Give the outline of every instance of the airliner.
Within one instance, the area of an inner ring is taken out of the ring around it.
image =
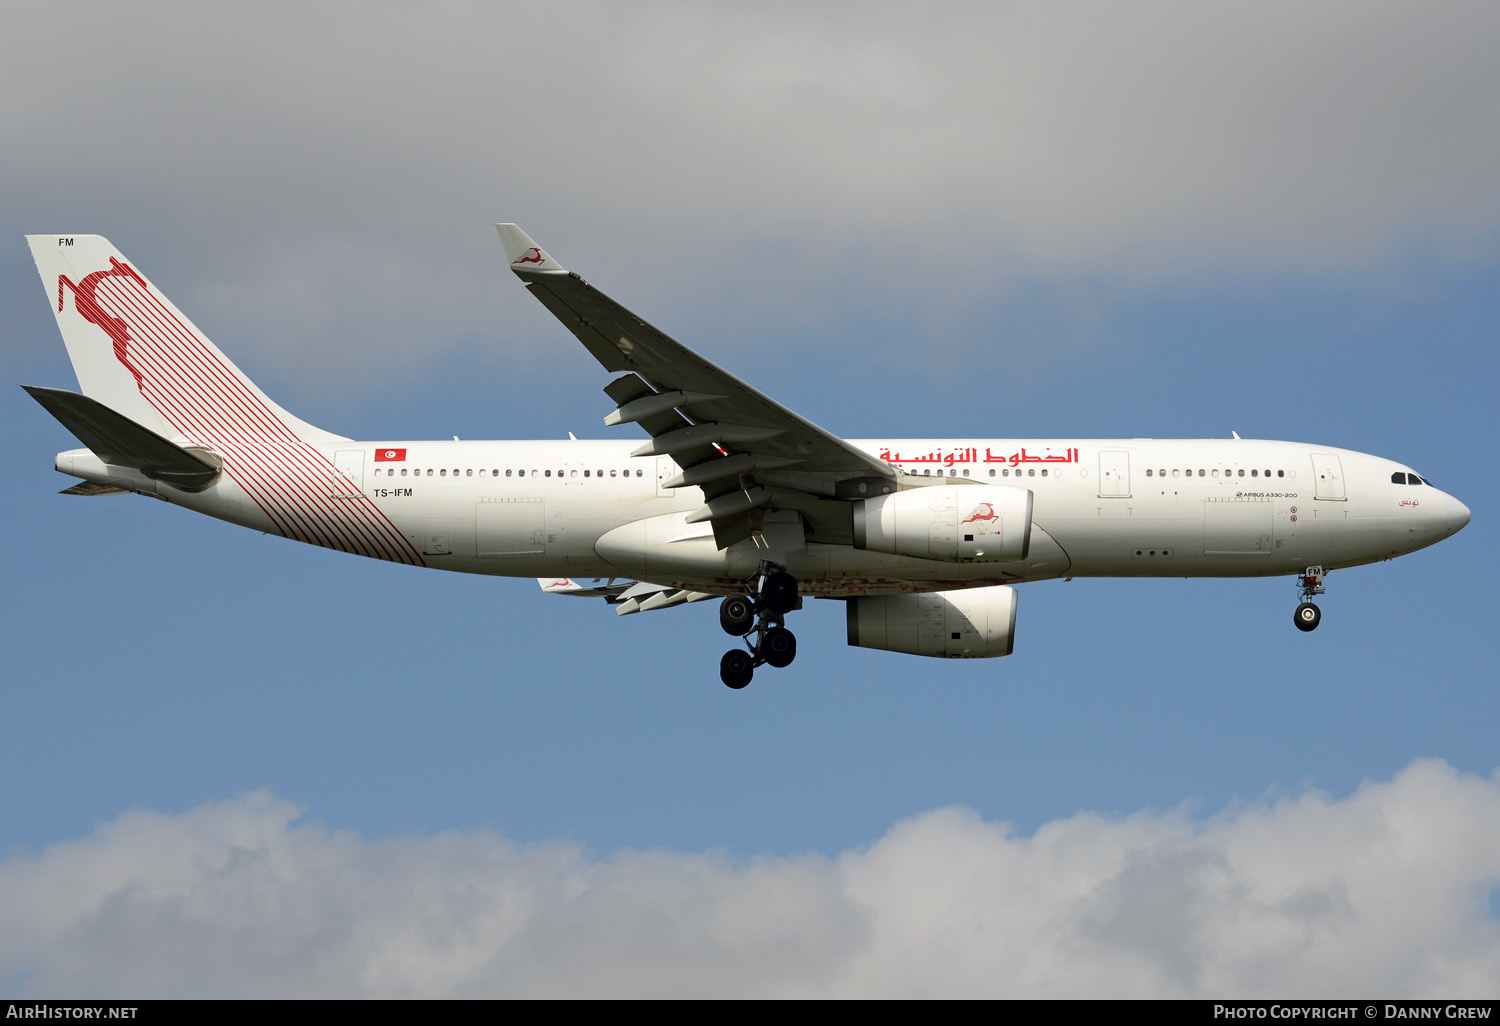
[[[56,455],[55,469],[82,480],[63,495],[136,492],[262,532],[390,562],[476,574],[536,578],[547,594],[603,599],[622,615],[717,598],[721,629],[740,641],[720,659],[721,680],[743,689],[758,666],[785,667],[797,652],[785,619],[809,597],[845,601],[849,645],[940,658],[995,658],[1013,652],[1019,583],[1079,577],[1294,577],[1300,598],[1292,619],[1303,632],[1318,627],[1326,573],[1410,553],[1455,534],[1470,521],[1470,509],[1403,463],[1331,446],[1249,439],[907,438],[841,440],[640,319],[561,265],[514,224],[497,225],[509,267],[613,377],[603,390],[615,406],[603,420],[636,438],[541,441],[353,440],[309,425],[273,402],[104,238],[79,235],[27,236],[81,391],[26,386],[29,393],[85,446]]]

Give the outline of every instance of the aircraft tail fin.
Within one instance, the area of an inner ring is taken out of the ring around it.
[[[325,444],[345,440],[307,424],[275,404],[103,237],[83,235],[33,235],[27,238],[84,396],[172,443],[212,447],[223,440]]]

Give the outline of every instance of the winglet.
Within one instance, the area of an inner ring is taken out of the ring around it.
[[[502,223],[496,225],[499,232],[504,250],[512,269],[518,273],[525,272],[539,272],[566,273],[565,268],[552,258],[515,224]]]

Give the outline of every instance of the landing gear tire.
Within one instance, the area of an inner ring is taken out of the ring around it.
[[[783,571],[778,571],[766,577],[760,589],[760,602],[771,612],[779,615],[789,612],[796,607],[798,592],[796,579],[790,574]]]
[[[1302,602],[1294,612],[1294,622],[1297,628],[1304,632],[1309,632],[1315,629],[1319,625],[1321,618],[1321,612],[1318,606],[1310,602]]]
[[[751,655],[743,650],[735,649],[725,653],[721,660],[721,679],[725,685],[732,689],[742,689],[750,683],[753,675],[753,664]]]
[[[777,564],[762,561],[754,574],[744,580],[747,595],[732,594],[724,598],[720,606],[720,625],[727,634],[745,639],[747,650],[734,649],[724,654],[720,664],[721,681],[731,689],[741,689],[749,685],[755,668],[762,665],[780,668],[789,665],[796,656],[796,638],[784,626],[784,615],[800,605],[797,580]]]
[[[793,633],[783,627],[774,627],[767,631],[760,645],[760,651],[767,664],[775,668],[784,668],[792,662],[796,655],[796,641]]]
[[[722,629],[728,634],[737,637],[743,637],[751,630],[755,619],[755,607],[753,602],[745,596],[732,595],[725,598],[720,609],[720,621]]]

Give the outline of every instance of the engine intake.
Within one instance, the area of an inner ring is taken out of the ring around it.
[[[957,561],[999,562],[1026,559],[1029,549],[1034,494],[1029,489],[990,485],[917,487],[853,503],[854,548],[924,558]]]
[[[992,658],[1012,654],[1018,595],[1010,586],[992,586],[958,591],[860,597],[847,600],[848,644],[852,646],[941,658]]]

